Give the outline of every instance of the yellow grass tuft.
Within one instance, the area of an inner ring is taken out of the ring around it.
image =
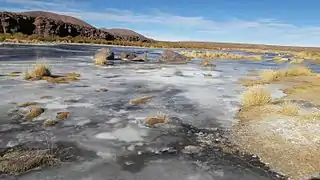
[[[51,76],[51,72],[49,66],[45,64],[38,64],[32,69],[34,70],[25,73],[25,78],[26,80],[33,79],[41,79],[43,77],[47,76]]]
[[[58,112],[57,115],[57,119],[61,120],[65,120],[70,116],[70,112]]]
[[[0,171],[6,173],[14,175],[18,175],[22,173],[26,172],[35,168],[41,167],[52,166],[58,163],[60,161],[52,154],[51,154],[49,150],[11,150],[0,157]]]
[[[150,117],[146,119],[145,123],[149,126],[153,126],[157,124],[161,124],[168,123],[168,121],[169,121],[167,116],[153,116],[155,117]]]
[[[261,72],[260,75],[260,76],[263,81],[270,82],[278,80],[282,77],[283,77],[282,71],[272,70],[265,70]]]
[[[49,120],[44,121],[43,125],[45,126],[43,127],[49,127],[54,126],[59,123],[59,121],[54,119],[54,120],[49,119]]]
[[[267,90],[264,88],[260,86],[251,86],[253,87],[249,87],[242,95],[241,103],[243,107],[247,107],[264,105],[270,103],[272,99],[271,97],[271,93]]]
[[[264,84],[267,83],[273,82],[274,81],[278,81],[282,79],[287,77],[302,76],[310,76],[315,74],[310,68],[303,66],[296,66],[288,69],[274,70],[265,70],[260,73],[259,76]]]
[[[40,104],[37,102],[24,102],[26,103],[22,103],[18,106],[21,107],[26,107]]]
[[[134,99],[130,101],[130,104],[135,105],[144,104],[150,101],[154,96],[145,96],[143,97]]]
[[[281,108],[279,112],[280,113],[284,115],[291,116],[298,116],[299,114],[299,110],[300,108],[298,104],[290,102],[284,102],[281,106]]]
[[[180,54],[184,55],[191,58],[195,58],[210,59],[221,59],[240,60],[262,60],[263,58],[263,56],[259,55],[243,55],[231,53],[225,52],[221,52],[215,51],[217,52],[205,51],[181,51]]]
[[[45,109],[41,108],[30,108],[29,112],[26,116],[27,121],[28,120],[32,120],[37,117],[41,115],[43,112],[44,114]]]
[[[295,67],[285,70],[284,71],[284,76],[288,77],[293,76],[309,76],[314,74],[314,73],[310,68],[303,66],[295,66]]]

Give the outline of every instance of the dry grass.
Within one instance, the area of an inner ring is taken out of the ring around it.
[[[239,60],[262,60],[263,58],[263,56],[257,55],[243,55],[231,53],[221,52],[202,51],[181,51],[180,54],[184,55],[190,58],[194,58],[209,59],[222,59]]]
[[[264,118],[269,116],[274,115],[274,113],[279,111],[279,108],[276,106],[271,104],[267,104],[265,105],[258,106],[254,106],[247,108],[241,108],[239,112],[237,113],[236,118],[237,119],[244,122],[247,121],[255,120],[260,120]]]
[[[273,59],[274,61],[279,62],[287,62],[290,60],[287,58],[285,58],[281,56],[275,56]]]
[[[252,86],[254,87],[249,87],[242,95],[241,103],[243,107],[259,106],[264,105],[270,103],[272,99],[271,97],[271,93],[267,90],[264,88],[260,86]]]
[[[155,117],[150,117],[146,119],[145,123],[149,126],[153,126],[157,124],[163,124],[168,123],[169,120],[167,116],[153,116]]]
[[[46,80],[47,82],[54,83],[70,83],[68,82],[79,80],[80,74],[75,72],[68,73],[67,76],[60,77],[56,76],[53,76],[50,70],[49,66],[48,66],[44,64],[38,64],[32,69],[34,70],[25,73],[25,75],[24,79],[27,80]]]
[[[260,76],[261,79],[266,82],[270,82],[278,80],[284,76],[282,71],[276,70],[264,70],[266,71],[262,71],[259,76]]]
[[[21,75],[18,75],[22,72],[11,72],[6,75],[10,77],[16,77]]]
[[[290,102],[284,102],[281,106],[281,108],[279,112],[280,114],[290,116],[298,116],[299,114],[299,112],[300,108],[298,104]]]
[[[38,64],[32,69],[34,70],[25,73],[25,75],[24,79],[28,80],[33,79],[35,80],[40,79],[43,77],[47,76],[51,76],[51,74],[50,67],[48,65],[44,64]]]
[[[216,67],[216,65],[212,63],[209,62],[209,60],[204,60],[201,62],[201,66],[206,67]]]
[[[54,126],[59,123],[59,121],[54,119],[54,120],[49,119],[49,120],[44,121],[43,125],[45,126],[43,127],[50,127]]]
[[[41,80],[46,80],[47,82],[54,83],[62,84],[71,83],[69,82],[79,80],[78,78],[74,77],[52,77],[46,76],[41,78],[43,79]]]
[[[154,96],[145,96],[143,97],[134,99],[130,101],[131,106],[132,105],[135,105],[144,104],[150,101]]]
[[[301,64],[306,60],[302,59],[295,58],[291,60],[290,63],[293,64]]]
[[[312,76],[316,75],[310,68],[303,66],[295,66],[287,69],[273,70],[265,70],[259,73],[259,79],[255,79],[243,78],[239,80],[242,83],[246,86],[250,86],[262,84],[267,84],[273,82],[282,80],[286,78],[294,77],[299,76]]]
[[[41,96],[40,99],[52,99],[54,97],[50,96]]]
[[[26,103],[22,103],[17,106],[22,107],[26,107],[35,105],[39,105],[41,103],[35,102],[24,102]]]
[[[57,116],[57,119],[61,120],[65,120],[70,116],[70,112],[58,112],[56,118]]]
[[[295,66],[295,67],[285,70],[284,71],[284,75],[285,77],[298,76],[310,76],[315,74],[310,68],[303,66]]]
[[[72,73],[68,73],[67,77],[74,78],[79,78],[81,75],[80,74],[75,72],[70,72]]]
[[[14,175],[18,175],[25,172],[29,171],[35,168],[42,167],[52,166],[58,163],[59,161],[54,155],[50,154],[50,150],[13,150],[6,153],[2,156],[0,158],[0,172],[2,172]]]
[[[320,90],[320,78],[317,76],[307,76],[303,78],[297,77],[293,80],[290,83],[291,87],[286,88],[282,91],[287,94],[286,99],[293,100],[303,100],[308,101],[316,105],[320,105],[320,98],[319,94]]]
[[[44,113],[45,109],[43,108],[30,108],[29,112],[28,113],[25,118],[28,120],[31,120],[39,116],[43,113]]]
[[[320,119],[320,112],[316,112],[318,113],[314,113],[302,115],[303,118],[309,120],[313,120]]]

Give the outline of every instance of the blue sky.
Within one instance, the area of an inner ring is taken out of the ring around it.
[[[119,0],[115,1],[105,0],[41,0],[0,0],[1,5],[0,10],[12,11],[43,10],[55,12],[80,18],[97,27],[104,27],[108,28],[115,27],[132,29],[149,37],[160,40],[183,41],[203,41],[226,42],[255,43],[288,45],[303,46],[320,46],[320,1],[316,0],[210,0],[163,0],[159,1],[145,0]]]

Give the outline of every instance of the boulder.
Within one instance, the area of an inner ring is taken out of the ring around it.
[[[114,59],[114,53],[108,48],[103,48],[101,49],[100,50],[95,53],[97,54],[95,54],[93,59],[94,59],[95,64],[100,65],[106,65],[111,64],[113,63],[108,61]]]
[[[138,56],[134,53],[130,52],[121,52],[120,55],[120,59],[123,60],[132,60]]]
[[[144,54],[138,55],[133,59],[131,60],[134,61],[139,61],[143,62],[147,61],[147,53],[142,53]]]
[[[171,50],[165,50],[162,54],[159,60],[161,62],[167,63],[178,64],[186,63],[186,62],[188,58],[185,56]]]

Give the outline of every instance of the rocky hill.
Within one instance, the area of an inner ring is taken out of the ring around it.
[[[40,11],[29,11],[27,12],[21,12],[20,14],[28,16],[37,17],[41,16],[47,18],[54,19],[52,20],[62,21],[68,23],[75,24],[83,26],[93,27],[93,26],[87,23],[82,20],[78,19],[74,17],[63,15],[58,14],[50,12]]]
[[[115,39],[119,40],[134,41],[140,41],[144,42],[153,41],[153,40],[144,36],[143,35],[136,32],[128,29],[112,28],[109,29],[105,28],[100,29],[104,31],[105,31],[111,34],[115,37]]]
[[[32,11],[30,12],[15,13],[9,12],[0,12],[0,33],[21,33],[30,35],[34,34],[42,36],[54,36],[65,37],[69,36],[74,37],[79,36],[86,37],[92,39],[117,40],[122,40],[150,42],[151,40],[133,31],[124,29],[121,31],[111,32],[105,31],[107,30],[98,29],[83,21],[73,17],[47,12],[39,11]]]

